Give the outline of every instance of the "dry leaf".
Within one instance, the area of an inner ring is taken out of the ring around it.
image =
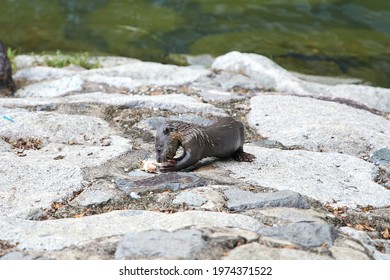
[[[390,239],[390,237],[389,228],[385,228],[381,233],[382,237],[385,239]]]

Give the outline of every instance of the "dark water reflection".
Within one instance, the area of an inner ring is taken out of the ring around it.
[[[358,77],[377,85],[390,87],[390,1],[340,0],[230,0],[223,1],[209,0],[69,0],[0,0],[2,11],[0,18],[0,36],[7,44],[24,52],[54,51],[58,49],[65,51],[87,51],[94,53],[121,55],[150,60],[172,63],[175,54],[204,54],[220,55],[232,50],[257,53],[266,55],[288,69],[311,74]]]

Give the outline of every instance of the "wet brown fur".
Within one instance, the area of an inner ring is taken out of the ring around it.
[[[202,158],[212,156],[223,158],[232,157],[239,161],[252,161],[256,156],[243,152],[244,134],[244,129],[242,123],[228,117],[220,119],[208,126],[203,126],[177,121],[169,121],[159,127],[156,134],[156,156],[157,162],[162,163],[162,168],[159,169],[163,172],[177,171],[194,164]],[[183,155],[178,158],[175,158],[176,153],[180,146],[184,149]]]

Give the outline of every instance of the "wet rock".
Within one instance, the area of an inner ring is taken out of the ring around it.
[[[252,243],[246,244],[238,247],[230,251],[226,257],[223,257],[224,260],[328,260],[333,258],[326,255],[321,255],[305,251],[283,248],[271,248],[254,242]]]
[[[251,184],[273,189],[284,190],[288,189],[317,200],[325,204],[335,206],[347,206],[351,208],[355,208],[359,205],[371,205],[375,207],[385,207],[390,205],[390,198],[386,189],[373,181],[377,170],[372,164],[354,157],[346,155],[334,153],[319,153],[301,150],[286,150],[268,149],[250,146],[244,146],[244,150],[255,155],[257,159],[251,163],[240,163],[232,161],[218,161],[213,164],[219,168],[230,170],[230,176],[234,178]]]
[[[228,199],[227,207],[231,210],[238,211],[244,211],[250,209],[258,208],[277,207],[286,207],[305,208],[309,208],[308,201],[298,193],[292,191],[286,190],[277,192],[267,193],[256,193],[249,191],[245,191],[238,189],[232,189],[224,191],[224,193]]]
[[[293,224],[283,225],[271,227],[263,228],[257,233],[259,233],[266,236],[288,241],[301,246],[306,247],[316,247],[324,245],[332,246],[334,241],[337,236],[336,230],[330,225],[323,223],[295,223]]]
[[[140,233],[129,233],[124,236],[119,243],[115,255],[115,259],[196,259],[196,255],[207,246],[207,242],[203,239],[201,231],[194,229],[184,229],[173,232],[169,232],[158,230],[153,230]]]
[[[126,179],[120,178],[116,179],[115,183],[119,189],[128,195],[132,192],[141,192],[160,191],[169,190],[176,191],[182,189],[197,187],[205,185],[205,181],[195,175],[188,173],[181,173],[174,172],[170,173],[166,173],[157,175],[150,178],[143,179],[132,181]]]
[[[70,218],[66,219],[39,221],[32,221],[21,219],[5,217],[0,217],[0,240],[5,240],[11,243],[17,243],[17,249],[22,250],[59,250],[71,246],[79,246],[97,239],[117,235],[122,235],[133,232],[144,232],[150,230],[174,231],[191,227],[198,229],[207,228],[239,228],[255,232],[259,231],[263,227],[257,220],[243,215],[201,211],[189,211],[172,214],[166,214],[157,212],[143,211],[115,211],[99,215],[83,217],[78,219]]]
[[[251,99],[251,111],[248,116],[248,123],[263,136],[281,142],[284,146],[291,147],[302,147],[307,150],[323,152],[337,152],[352,155],[357,155],[364,152],[368,149],[383,147],[390,143],[390,122],[381,117],[362,110],[358,110],[341,104],[299,97],[278,95],[276,96],[258,96]]]

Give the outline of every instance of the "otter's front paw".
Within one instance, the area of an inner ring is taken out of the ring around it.
[[[176,160],[169,160],[166,162],[161,163],[159,168],[160,172],[164,173],[168,172],[172,172],[175,171],[176,167]]]

